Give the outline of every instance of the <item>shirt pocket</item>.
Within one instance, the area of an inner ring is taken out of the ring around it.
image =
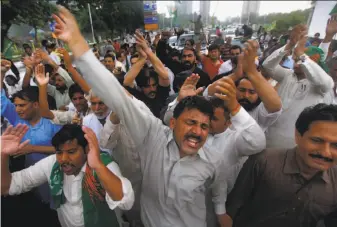
[[[182,179],[181,178],[179,185],[179,190],[180,194],[179,199],[185,202],[187,206],[196,206],[199,208],[205,209],[206,208],[205,199],[205,192],[204,181],[201,180],[196,177],[186,177]]]

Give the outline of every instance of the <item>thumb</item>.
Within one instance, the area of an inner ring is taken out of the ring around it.
[[[199,87],[196,91],[197,96],[198,95],[202,93],[204,89],[204,87]]]

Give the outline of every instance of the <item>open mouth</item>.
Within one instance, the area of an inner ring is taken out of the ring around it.
[[[66,165],[62,165],[62,169],[64,173],[71,173],[73,169],[73,166],[72,165],[64,164]]]
[[[187,137],[185,140],[188,146],[193,147],[191,148],[196,148],[198,147],[200,143],[200,139],[193,137]]]
[[[332,159],[325,157],[322,156],[317,154],[309,154],[309,155],[316,163],[323,164],[332,163],[333,161]]]

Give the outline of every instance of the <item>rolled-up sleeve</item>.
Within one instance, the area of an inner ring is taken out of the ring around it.
[[[215,176],[214,181],[211,188],[212,188],[212,201],[214,205],[214,209],[216,214],[218,215],[225,214],[226,212],[226,206],[227,188],[226,179],[228,175],[228,173],[224,171],[229,168],[226,166],[224,160],[221,160],[218,166],[215,171]]]
[[[77,112],[69,111],[56,111],[52,110],[50,111],[54,114],[54,118],[51,121],[55,124],[63,125],[67,124],[71,124],[74,117],[75,117],[76,113]]]
[[[134,197],[134,192],[132,186],[130,182],[127,178],[123,177],[120,170],[118,165],[114,162],[110,162],[107,166],[108,169],[117,176],[121,180],[122,184],[123,198],[119,201],[114,201],[106,192],[106,201],[108,205],[111,210],[116,209],[114,208],[119,207],[120,209],[127,210],[131,209],[134,203],[135,198]]]

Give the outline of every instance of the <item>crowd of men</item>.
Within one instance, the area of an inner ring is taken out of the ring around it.
[[[262,53],[258,41],[248,40],[243,47],[231,44],[231,38],[208,45],[208,55],[201,54],[201,39],[186,41],[183,51],[174,50],[166,43],[172,33],[162,32],[152,40],[137,30],[134,37],[135,45],[123,44],[109,40],[102,45],[90,48],[81,33],[74,17],[65,7],[59,7],[58,13],[52,17],[56,20],[55,35],[70,48],[71,54],[66,50],[44,41],[43,48],[34,51],[26,45],[23,62],[27,70],[21,83],[15,65],[8,59],[1,58],[1,114],[2,118],[1,163],[2,225],[7,226],[119,227],[218,227],[325,227],[337,227],[337,62],[330,44],[337,31],[337,17],[331,17],[327,24],[325,38],[316,45],[311,45],[306,25],[298,25],[279,40],[269,39],[273,42]]]

